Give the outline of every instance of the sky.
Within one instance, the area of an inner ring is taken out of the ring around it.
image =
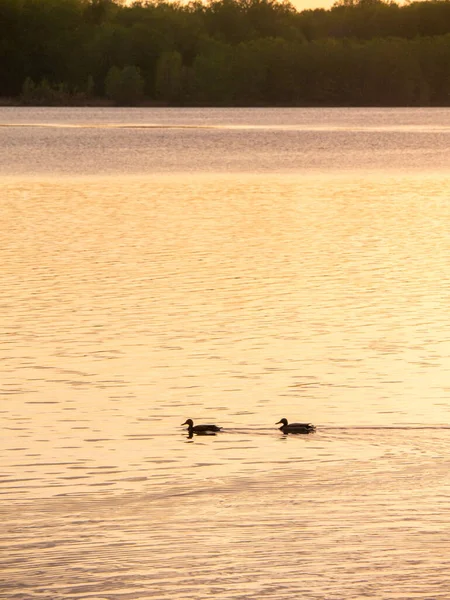
[[[335,0],[290,0],[291,4],[299,11],[308,9],[312,9],[321,8],[328,9],[334,4]]]

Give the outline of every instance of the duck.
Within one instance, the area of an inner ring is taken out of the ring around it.
[[[288,424],[288,421],[285,417],[275,424],[282,424],[279,429],[282,433],[286,434],[291,433],[306,434],[311,433],[316,431],[316,427],[310,423],[294,423]]]
[[[189,434],[193,434],[202,435],[213,433],[221,431],[222,427],[212,424],[208,424],[194,425],[193,420],[188,418],[182,425],[188,425],[188,430]]]

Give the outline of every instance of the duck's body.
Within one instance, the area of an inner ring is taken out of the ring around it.
[[[282,424],[279,430],[286,434],[290,433],[297,434],[306,434],[311,433],[316,431],[315,426],[310,423],[294,423],[288,424],[287,419],[283,418],[277,424]]]
[[[221,431],[222,428],[213,424],[208,424],[194,425],[193,420],[188,418],[182,425],[188,425],[188,430],[189,434],[205,435],[206,434],[213,433]]]

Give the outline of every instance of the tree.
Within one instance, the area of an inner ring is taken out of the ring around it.
[[[135,105],[141,101],[143,96],[144,81],[137,66],[131,65],[121,69],[115,66],[111,67],[105,79],[105,93],[108,98],[112,100],[115,104],[129,106]]]
[[[182,87],[183,68],[181,54],[175,50],[171,52],[163,52],[159,58],[156,69],[155,90],[156,96],[161,99],[168,102],[179,100]]]

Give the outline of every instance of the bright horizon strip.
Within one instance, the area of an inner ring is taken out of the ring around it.
[[[336,0],[289,0],[290,2],[299,13],[304,10],[323,9],[328,10],[335,4]],[[132,5],[135,0],[125,0],[122,4],[128,5]],[[180,4],[187,4],[190,0],[185,0],[184,2],[180,2]]]
[[[340,0],[288,0],[297,11],[300,12],[307,10],[322,9],[328,10],[332,8],[332,6]],[[128,5],[132,5],[136,0],[123,0],[123,4]],[[401,1],[395,0],[397,4],[402,5],[405,3]],[[189,3],[189,0],[181,1],[180,4]],[[283,0],[277,0],[281,3]]]

